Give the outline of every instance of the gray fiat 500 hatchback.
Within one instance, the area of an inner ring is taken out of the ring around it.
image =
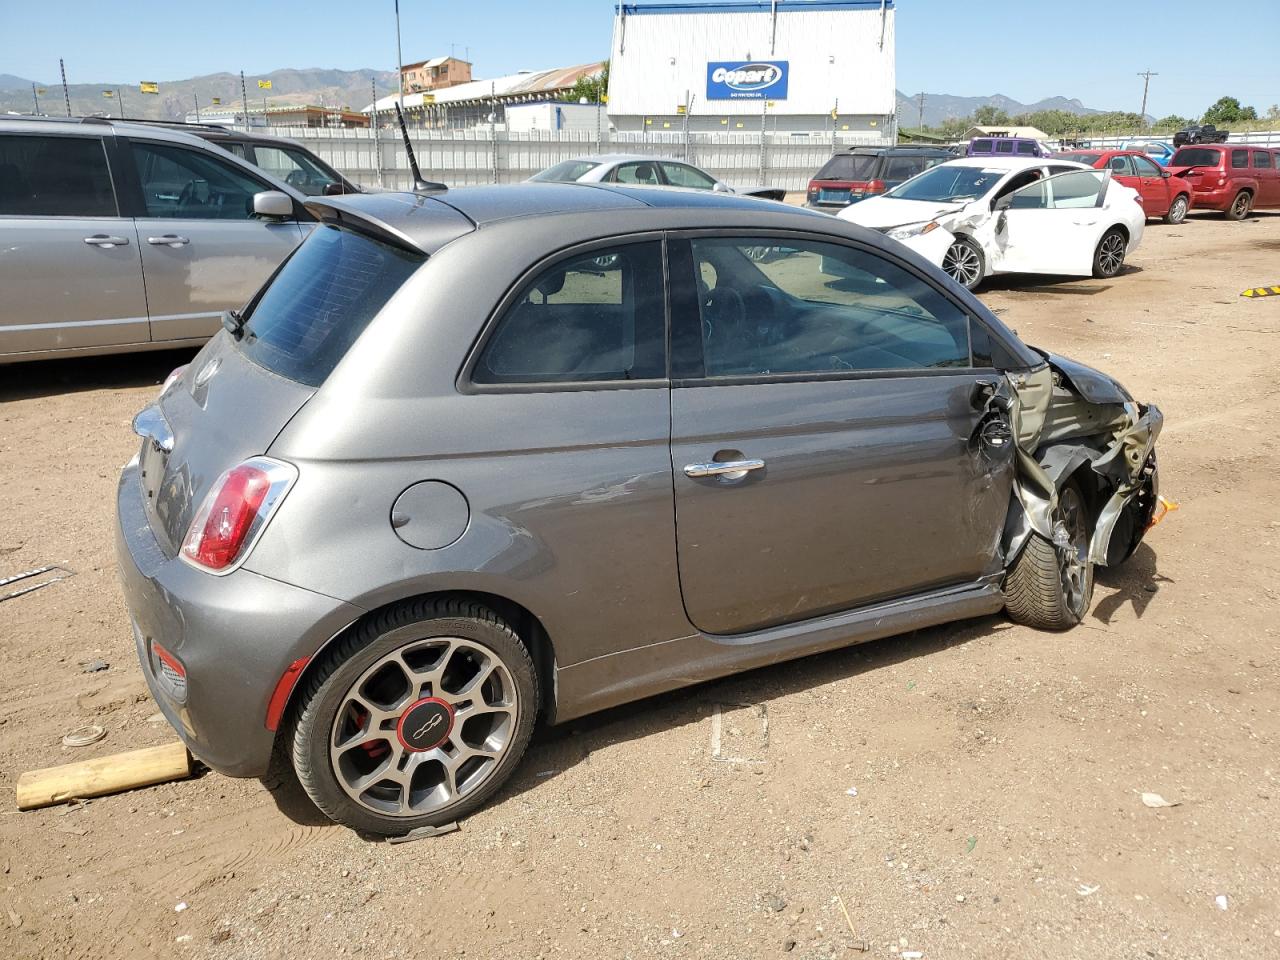
[[[143,443],[118,484],[118,554],[142,667],[160,708],[199,758],[230,776],[262,776],[273,756],[288,758],[313,802],[334,821],[391,835],[456,818],[484,803],[516,768],[539,716],[551,723],[735,671],[1003,608],[1016,620],[1048,629],[1073,626],[1088,610],[1094,566],[1126,560],[1159,512],[1154,444],[1163,418],[1103,373],[1029,347],[942,272],[883,235],[821,214],[703,192],[587,185],[530,184],[435,193],[318,198],[307,204],[321,224],[257,294],[134,421]]]

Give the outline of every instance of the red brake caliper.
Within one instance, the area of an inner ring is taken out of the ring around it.
[[[391,750],[386,740],[375,740],[360,744],[360,748],[372,759],[379,759],[387,754]],[[354,710],[354,718],[358,726],[363,728],[368,719],[368,713],[357,707]]]

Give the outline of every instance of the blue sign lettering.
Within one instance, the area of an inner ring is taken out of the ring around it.
[[[764,62],[754,61],[750,62],[709,62],[707,66],[706,99],[711,100],[778,100],[787,98],[788,72],[789,61],[774,61]]]

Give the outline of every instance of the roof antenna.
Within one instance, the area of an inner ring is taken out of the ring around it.
[[[448,190],[447,184],[423,180],[407,131],[407,127],[399,103],[394,103],[395,108],[407,155],[413,180],[413,192],[436,192]]]

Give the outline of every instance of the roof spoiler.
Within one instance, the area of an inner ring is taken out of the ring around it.
[[[448,188],[446,184],[438,182],[423,180],[407,131],[407,127],[398,101],[395,105],[396,113],[408,159],[413,180],[413,191],[417,193],[446,191]]]

